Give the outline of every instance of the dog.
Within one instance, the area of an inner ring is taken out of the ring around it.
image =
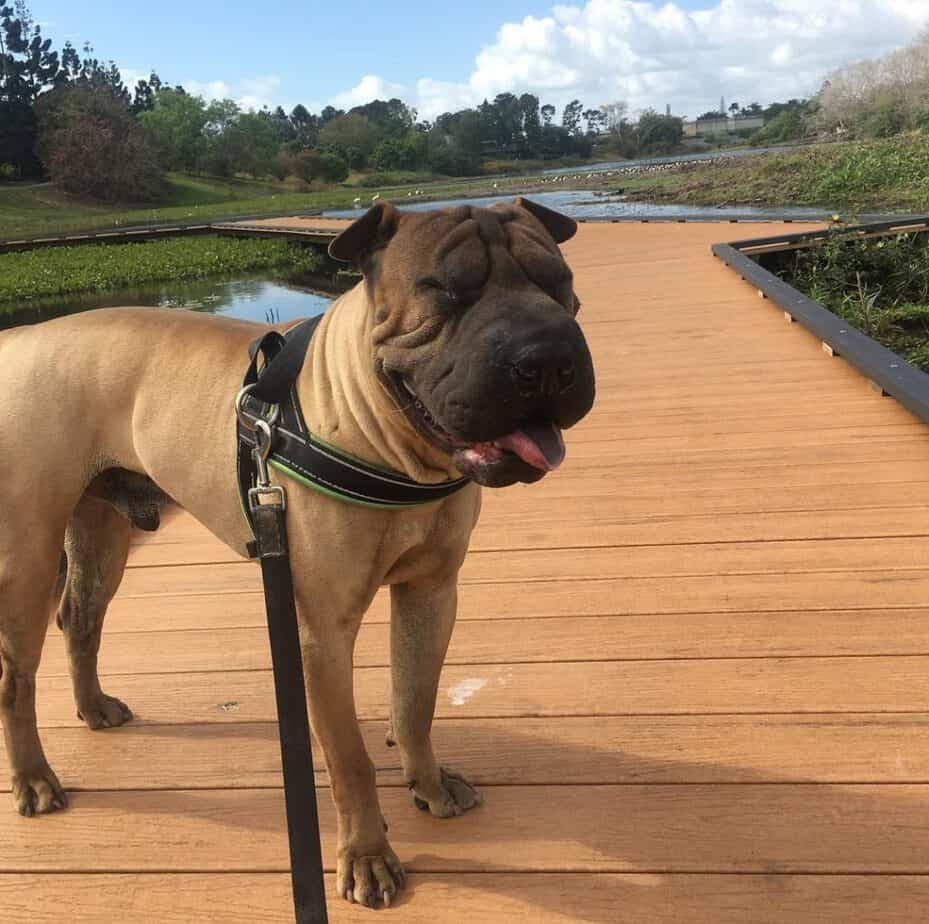
[[[375,787],[375,772],[361,737],[352,694],[352,648],[362,617],[380,586],[390,586],[392,696],[390,733],[416,804],[440,819],[460,815],[481,802],[474,785],[438,763],[429,740],[439,677],[455,618],[457,579],[480,508],[481,488],[535,482],[560,464],[565,453],[561,432],[579,422],[593,406],[595,387],[591,356],[575,316],[579,307],[570,270],[557,247],[577,230],[574,220],[523,198],[489,208],[463,206],[425,212],[401,212],[388,202],[376,205],[332,241],[330,254],[359,268],[364,278],[330,307],[313,337],[296,387],[309,430],[336,448],[428,484],[468,475],[471,483],[442,501],[398,511],[348,505],[275,475],[288,489],[287,524],[312,725],[325,757],[338,819],[337,889],[341,896],[369,907],[388,903],[404,882],[404,870],[388,842]],[[132,528],[155,529],[163,506],[179,504],[240,555],[252,537],[240,505],[235,473],[235,403],[251,343],[265,326],[167,309],[108,308],[5,331],[0,337],[0,707],[16,807],[25,816],[64,808],[67,798],[44,754],[35,723],[35,677],[52,608],[65,638],[77,712],[91,729],[121,725],[132,717],[128,707],[99,686],[97,659],[104,616],[124,572]],[[63,548],[68,561],[62,584],[55,585]]]

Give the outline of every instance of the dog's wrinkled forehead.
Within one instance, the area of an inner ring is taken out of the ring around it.
[[[431,274],[454,289],[473,292],[485,286],[495,269],[506,279],[514,275],[523,276],[545,288],[555,285],[571,275],[555,241],[542,224],[524,209],[508,204],[488,208],[461,206],[439,212],[421,214],[399,229],[397,239],[405,238],[411,242],[432,241],[434,246],[412,248],[417,255],[415,272]]]

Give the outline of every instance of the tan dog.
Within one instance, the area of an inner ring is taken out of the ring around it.
[[[376,793],[374,769],[362,742],[352,694],[352,652],[361,619],[379,586],[391,585],[392,735],[414,797],[436,817],[457,816],[480,802],[467,780],[436,763],[430,733],[439,676],[456,614],[456,578],[480,509],[480,484],[497,486],[538,479],[562,460],[561,433],[589,411],[595,391],[590,356],[574,316],[577,306],[568,269],[555,245],[574,234],[574,221],[519,199],[515,205],[402,214],[386,203],[371,210],[333,242],[331,253],[362,268],[366,279],[332,306],[313,338],[297,388],[310,430],[342,450],[429,483],[468,473],[475,482],[444,501],[404,510],[369,509],[341,502],[287,480],[289,536],[313,728],[325,754],[338,816],[338,891],[368,906],[389,901],[405,877],[388,843]],[[69,565],[57,615],[67,643],[77,712],[91,728],[120,725],[132,717],[128,707],[100,689],[96,664],[104,615],[126,565],[131,525],[154,528],[161,503],[176,501],[240,555],[251,537],[240,507],[235,474],[235,399],[247,360],[247,347],[263,327],[169,309],[102,309],[0,334],[0,706],[16,806],[25,816],[64,807],[66,797],[44,755],[36,727],[35,681],[63,546]]]

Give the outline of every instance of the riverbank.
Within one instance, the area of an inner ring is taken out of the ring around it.
[[[163,223],[214,221],[233,217],[291,215],[320,210],[365,208],[378,199],[406,203],[569,188],[609,189],[628,175],[668,171],[674,167],[659,160],[653,163],[633,162],[635,166],[591,162],[556,175],[530,172],[542,164],[522,163],[522,175],[479,176],[468,178],[419,178],[406,174],[354,177],[355,183],[301,191],[291,182],[264,182],[173,174],[168,177],[168,196],[158,207],[108,204],[78,200],[62,193],[52,184],[0,184],[0,239]],[[703,165],[711,166],[723,160],[717,155]],[[547,164],[548,171],[559,167],[558,161]]]
[[[315,249],[276,240],[205,236],[201,237],[168,238],[144,243],[89,245],[46,249],[0,255],[0,312],[15,311],[37,301],[57,296],[86,292],[99,292],[169,280],[201,279],[216,276],[286,268],[289,273],[311,273],[323,270],[325,258]]]
[[[794,151],[716,162],[711,168],[698,164],[684,166],[674,170],[628,177],[622,184],[624,194],[632,199],[690,205],[822,206],[853,215],[863,211],[883,212],[900,211],[920,212],[929,210],[929,134],[913,133],[878,140],[816,145]]]

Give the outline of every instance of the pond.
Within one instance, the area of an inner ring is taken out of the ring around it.
[[[0,329],[27,323],[35,323],[55,317],[96,308],[118,306],[146,306],[187,308],[197,311],[260,322],[278,323],[323,313],[336,294],[321,291],[319,279],[268,279],[265,275],[228,280],[223,278],[193,281],[167,282],[157,285],[62,297],[53,301],[36,303],[15,312],[0,314]]]
[[[607,193],[600,194],[589,190],[559,190],[550,192],[533,192],[526,195],[533,200],[578,219],[665,220],[681,219],[714,221],[747,220],[804,220],[825,221],[837,210],[828,208],[794,207],[768,208],[745,206],[726,206],[716,207],[628,201],[623,195]],[[403,209],[417,211],[454,205],[486,206],[503,201],[512,201],[516,193],[505,195],[406,203],[401,199],[394,203]],[[325,217],[352,218],[361,215],[364,209],[326,211]],[[862,220],[877,220],[877,216],[861,216]],[[617,177],[617,184],[621,185],[622,179]]]

